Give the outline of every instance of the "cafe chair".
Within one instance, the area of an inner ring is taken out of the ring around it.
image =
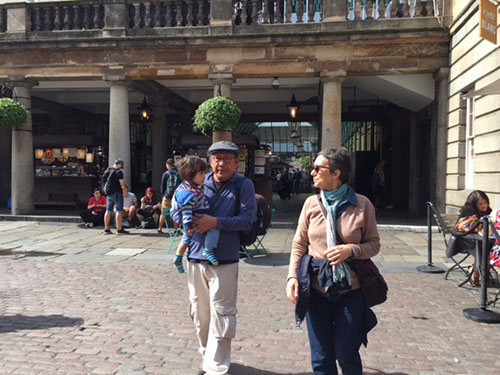
[[[170,228],[169,224],[170,214],[170,209],[168,208],[163,208],[162,211],[162,215],[164,216],[166,229],[170,239],[171,239],[171,243],[168,249],[167,254],[171,253],[172,249],[176,250],[176,238],[179,233],[180,233],[181,228],[180,224],[175,230],[175,227]]]
[[[453,265],[449,268],[445,274],[445,279],[448,279],[449,273],[456,271],[461,272],[467,278],[458,285],[460,287],[466,283],[471,281],[471,275],[463,264],[471,255],[475,258],[475,249],[471,249],[469,246],[465,246],[467,243],[465,236],[469,234],[474,233],[476,229],[480,224],[479,222],[467,232],[457,232],[448,226],[442,216],[436,209],[431,202],[427,202],[431,209],[431,213],[437,225],[439,232],[443,235],[443,239],[446,251],[446,257],[452,261]]]
[[[270,256],[270,255],[264,246],[262,241],[263,241],[270,228],[271,228],[275,211],[275,208],[270,208],[270,219],[269,224],[261,234],[257,234],[256,239],[253,244],[247,246],[243,245],[240,246],[240,256],[246,257],[250,259],[255,255],[261,253],[265,255],[266,257]],[[250,247],[254,247],[251,250]]]

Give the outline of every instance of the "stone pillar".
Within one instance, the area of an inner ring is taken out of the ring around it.
[[[131,165],[130,142],[130,123],[129,114],[128,91],[128,82],[124,76],[107,76],[103,78],[110,83],[110,103],[109,126],[109,148],[108,152],[109,158],[109,166],[113,165],[114,160],[121,159],[124,161],[124,173],[125,181],[130,188],[131,186]]]
[[[214,85],[214,97],[219,96],[217,95],[223,96],[227,98],[231,98],[231,88],[234,81],[233,75],[230,73],[216,73],[212,74],[209,74],[209,78]],[[220,87],[220,93],[218,92]]]
[[[159,193],[162,175],[165,171],[165,163],[168,156],[167,153],[168,144],[167,111],[167,103],[161,98],[152,98],[153,112],[152,141],[152,184],[155,190]]]
[[[233,2],[225,0],[211,0],[210,9],[210,26],[225,26],[232,27]]]
[[[128,14],[128,9],[127,4],[125,0],[119,0],[109,1],[109,0],[105,2],[105,13],[103,33],[103,37],[116,37],[125,36],[126,34]],[[137,2],[135,5],[137,7],[140,5]],[[137,8],[136,12],[139,11]]]
[[[7,12],[7,19],[6,32],[8,39],[19,38],[25,38],[26,33],[29,26],[28,18],[27,5],[26,3],[18,3],[14,4],[6,4]]]
[[[323,22],[336,21],[345,21],[347,16],[347,10],[346,1],[323,1]]]
[[[435,101],[437,105],[437,111],[435,139],[435,164],[433,168],[436,172],[434,190],[435,188],[435,205],[439,212],[445,212],[446,190],[447,156],[447,141],[448,119],[448,86],[449,68],[441,68],[433,74],[436,82],[436,90]]]
[[[322,114],[321,139],[321,150],[328,148],[336,148],[341,147],[342,143],[341,134],[341,124],[342,108],[341,87],[346,75],[345,71],[341,70],[336,72],[322,72],[320,76],[323,87]]]
[[[11,177],[11,183],[12,215],[21,215],[32,214],[34,211],[34,155],[32,125],[31,100],[31,91],[32,87],[38,85],[38,82],[22,78],[12,78],[5,82],[13,88],[13,97],[28,110],[28,116],[26,122],[21,126],[12,130],[12,155],[11,164],[12,168]]]

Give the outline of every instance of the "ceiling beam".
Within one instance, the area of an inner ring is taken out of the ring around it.
[[[166,102],[168,107],[172,108],[179,112],[194,113],[197,107],[183,97],[175,93],[171,90],[155,81],[132,81],[129,87],[141,93],[146,96],[151,97],[162,98]]]

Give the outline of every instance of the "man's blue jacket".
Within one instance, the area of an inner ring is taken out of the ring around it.
[[[225,183],[218,191],[215,185],[212,173],[207,174],[204,182],[205,194],[210,204],[210,212],[212,216],[217,217],[218,221],[217,228],[220,232],[218,245],[214,252],[215,255],[221,264],[235,262],[239,261],[240,240],[239,231],[249,230],[255,218],[257,209],[254,186],[252,181],[235,173],[230,180]],[[206,235],[194,232],[189,248],[188,255],[188,259],[201,260],[206,260],[202,254],[205,237]],[[235,183],[239,179],[244,179],[243,184],[241,186],[239,215],[234,216],[236,199],[235,192]]]

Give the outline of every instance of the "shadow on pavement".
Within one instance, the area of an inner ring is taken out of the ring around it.
[[[242,261],[246,264],[254,266],[265,266],[269,267],[284,266],[289,266],[290,254],[286,253],[274,253],[267,257],[264,255],[258,255],[254,256],[250,259],[246,258]]]
[[[22,330],[45,329],[55,327],[66,327],[82,325],[84,321],[80,318],[70,318],[62,315],[32,316],[27,316],[18,314],[11,316],[0,316],[0,333],[14,332]]]
[[[363,374],[368,375],[409,375],[408,373],[398,372],[386,372],[371,368],[364,367],[363,370]]]
[[[313,372],[306,372],[294,373],[290,372],[284,373],[278,373],[264,370],[256,369],[256,368],[239,364],[231,364],[229,374],[246,375],[313,375]],[[398,374],[393,374],[396,375]]]

